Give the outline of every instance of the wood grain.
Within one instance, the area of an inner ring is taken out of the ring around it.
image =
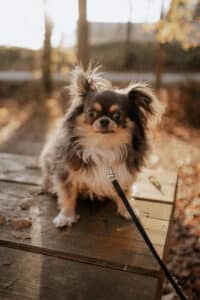
[[[155,299],[158,283],[158,279],[152,277],[104,268],[82,263],[46,256],[39,254],[28,253],[23,251],[0,247],[0,298],[3,300],[53,300],[57,299],[62,300],[70,299],[77,300],[108,300],[112,299],[119,300],[130,300],[134,299],[141,300],[151,300]]]
[[[136,229],[131,222],[126,221],[116,214],[116,207],[111,201],[99,202],[92,202],[82,198],[78,203],[77,209],[81,216],[80,221],[71,228],[60,230],[54,227],[52,220],[57,212],[55,199],[51,198],[46,195],[36,195],[37,188],[29,185],[6,182],[0,182],[0,213],[8,220],[6,224],[1,226],[0,237],[0,243],[5,245],[7,242],[11,242],[19,247],[28,249],[29,247],[35,251],[40,251],[34,247],[41,249],[42,253],[54,255],[56,253],[64,257],[71,257],[82,261],[91,262],[100,265],[107,265],[121,270],[125,267],[132,272],[136,270],[141,273],[154,274],[159,277],[160,269]],[[169,221],[142,217],[142,221],[146,228],[160,255],[163,255],[167,230]],[[20,232],[16,236],[16,231],[10,226],[9,219],[16,218],[31,218],[32,222],[32,227],[22,231],[26,233],[25,238],[20,238]],[[33,198],[31,207],[27,210],[20,209],[20,203],[30,197]],[[31,238],[27,238],[28,233]]]
[[[51,220],[57,215],[56,199],[46,195],[39,195],[38,193],[41,176],[38,166],[37,158],[34,157],[0,153],[0,215],[6,218],[6,223],[0,226],[0,245],[8,246],[17,249],[23,249],[27,251],[64,259],[72,260],[81,263],[86,263],[98,266],[113,268],[117,270],[126,270],[129,272],[154,276],[160,279],[161,273],[160,268],[147,247],[134,225],[130,222],[123,219],[117,215],[115,205],[110,201],[106,201],[102,203],[97,201],[92,202],[87,199],[79,199],[77,207],[77,210],[81,217],[80,221],[71,228],[67,228],[60,230],[54,227]],[[149,236],[156,248],[161,258],[166,257],[166,250],[169,238],[172,213],[174,205],[175,193],[177,178],[176,173],[160,170],[145,170],[139,175],[138,182],[139,189],[136,195],[136,205],[139,209],[141,214],[141,220]],[[17,231],[12,225],[12,218],[30,218],[32,222],[32,227]],[[25,201],[30,201],[30,205],[26,209],[22,209],[22,203]],[[157,188],[157,183],[161,188]]]
[[[41,175],[40,171],[38,167],[38,159],[35,157],[23,155],[4,153],[0,153],[0,180],[15,182],[25,183],[29,184],[38,185],[41,183]]]

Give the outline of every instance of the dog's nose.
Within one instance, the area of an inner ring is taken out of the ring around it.
[[[101,126],[105,128],[107,127],[109,123],[109,119],[107,118],[102,118],[100,121]]]

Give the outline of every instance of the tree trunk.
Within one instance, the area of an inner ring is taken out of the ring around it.
[[[88,66],[88,31],[87,12],[87,0],[79,0],[79,11],[78,30],[78,51],[77,55],[78,61],[83,67],[85,70]]]
[[[155,71],[155,87],[159,89],[161,87],[162,81],[163,66],[164,60],[164,50],[163,45],[159,42],[158,41],[157,50],[156,68]],[[163,0],[161,2],[161,14],[160,18],[161,20],[164,19],[163,6]]]
[[[125,66],[126,68],[130,68],[131,60],[132,60],[130,52],[131,37],[132,29],[131,16],[132,18],[132,4],[131,0],[129,0],[129,17],[126,27],[126,32],[125,49]]]
[[[126,34],[125,49],[126,53],[125,51],[125,66],[128,70],[130,68],[131,60],[130,46],[131,44],[131,32],[132,26],[131,22],[128,22],[126,26]]]
[[[160,88],[162,83],[162,79],[163,65],[163,45],[160,43],[158,43],[157,49],[157,53],[156,68],[155,73],[156,77],[155,80],[155,84],[156,88]]]
[[[44,90],[46,93],[50,93],[52,89],[51,69],[52,57],[51,39],[52,31],[52,23],[50,19],[45,15],[45,35],[43,48],[42,67],[42,74],[43,86]]]

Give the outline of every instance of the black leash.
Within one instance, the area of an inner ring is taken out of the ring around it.
[[[113,185],[113,186],[116,191],[118,195],[122,200],[130,215],[134,224],[135,224],[138,230],[142,236],[147,245],[155,258],[156,259],[167,278],[170,282],[174,288],[177,294],[181,300],[187,300],[188,298],[184,293],[183,291],[176,281],[176,280],[170,273],[167,267],[164,263],[160,258],[157,252],[147,234],[143,226],[130,205],[128,200],[127,200],[126,196],[118,182],[116,177],[112,169],[110,167],[108,176]]]

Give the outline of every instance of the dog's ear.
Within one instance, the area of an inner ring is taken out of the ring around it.
[[[97,92],[107,88],[111,85],[110,84],[107,80],[102,77],[102,73],[100,71],[99,73],[100,66],[98,66],[94,68],[90,65],[87,71],[85,71],[79,66],[78,66],[71,72],[70,87],[70,93],[71,97],[75,99],[80,98],[78,99],[84,100],[89,93],[93,92]]]
[[[128,87],[128,97],[130,105],[130,114],[131,118],[135,119],[136,118],[140,118],[144,125],[148,127],[150,124],[154,124],[158,122],[160,119],[164,111],[164,107],[157,98],[150,88],[145,84],[141,84],[137,83],[139,84],[133,84]]]

